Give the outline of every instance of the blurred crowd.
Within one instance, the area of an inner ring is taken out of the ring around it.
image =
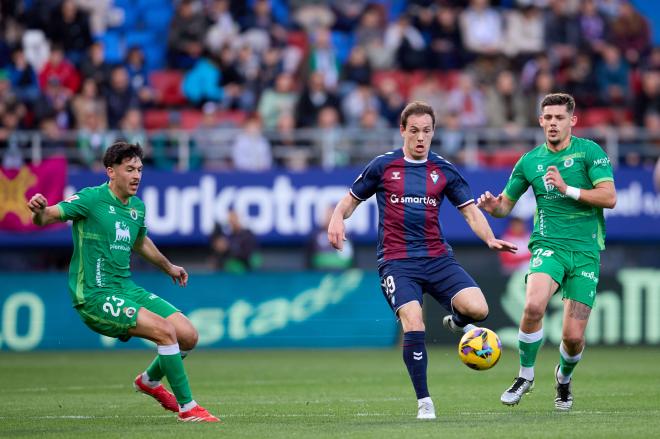
[[[321,162],[309,147],[314,138],[331,139],[350,129],[364,134],[398,126],[398,117],[407,100],[422,99],[431,103],[437,112],[443,153],[461,160],[460,133],[475,128],[498,128],[513,138],[524,128],[535,126],[541,97],[549,92],[564,91],[574,95],[585,126],[617,126],[625,133],[641,128],[660,136],[660,48],[652,44],[650,22],[627,0],[414,0],[406,1],[340,0],[134,0],[0,0],[0,145],[4,165],[11,165],[23,146],[11,136],[20,130],[39,130],[42,146],[53,150],[74,148],[80,165],[95,167],[104,148],[118,136],[148,146],[150,165],[172,170],[182,164],[170,154],[179,139],[162,130],[185,128],[194,130],[185,168],[232,168],[258,171],[277,165],[298,169]],[[214,161],[214,142],[220,142],[218,128],[236,128],[236,134],[217,148],[228,144],[231,150]],[[349,163],[340,152],[331,157],[334,166]],[[302,142],[292,134],[301,130],[315,130]],[[174,88],[168,88],[154,78],[174,79]],[[115,35],[121,36],[122,45],[113,45]]]

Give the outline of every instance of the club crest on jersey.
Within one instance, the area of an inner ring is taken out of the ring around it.
[[[572,157],[567,159],[564,162],[564,167],[566,168],[570,167],[574,164],[574,160]]]
[[[131,207],[129,214],[130,212],[130,216],[133,220],[137,220],[138,218],[138,213],[136,209],[132,208]]]
[[[130,242],[131,240],[130,231],[127,225],[123,222],[115,221],[115,229],[116,233],[115,238],[115,242],[120,241]]]
[[[401,179],[400,172],[401,171],[393,171],[391,177],[392,180],[399,180]]]
[[[436,170],[434,170],[430,173],[430,177],[433,183],[436,184],[439,178],[439,176]]]

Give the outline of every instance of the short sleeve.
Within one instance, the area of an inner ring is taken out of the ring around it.
[[[61,218],[63,221],[72,220],[76,220],[85,218],[88,216],[90,208],[96,202],[97,198],[93,189],[91,188],[86,188],[69,197],[57,204],[60,211]]]
[[[372,162],[367,165],[363,171],[357,178],[350,189],[351,194],[357,199],[364,202],[366,200],[376,193],[377,190],[381,181],[381,176],[382,172],[380,172],[381,166],[380,167],[376,158]]]
[[[444,170],[447,180],[444,193],[447,198],[452,204],[458,208],[460,208],[474,202],[474,198],[468,183],[453,165],[449,164],[449,166]]]
[[[586,165],[589,178],[593,186],[595,186],[599,183],[605,181],[614,181],[613,172],[610,160],[604,150],[597,144],[593,143],[590,148],[587,157],[587,161]]]
[[[524,174],[523,167],[523,160],[527,156],[523,155],[516,164],[504,189],[503,194],[512,201],[517,201],[527,190],[530,184]]]

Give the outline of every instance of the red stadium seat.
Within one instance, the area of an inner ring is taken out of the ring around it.
[[[157,102],[165,106],[178,106],[186,104],[186,100],[182,93],[181,86],[183,78],[183,73],[175,70],[162,70],[152,72],[150,76],[150,80],[152,87],[158,92]]]
[[[372,86],[377,89],[381,83],[386,80],[390,79],[394,80],[397,84],[399,91],[404,97],[406,99],[408,98],[409,90],[409,85],[408,76],[405,72],[398,70],[384,70],[380,71],[375,71],[372,75]]]
[[[156,110],[147,110],[144,115],[144,125],[145,129],[149,130],[153,130],[164,129],[168,127],[169,119],[170,115],[168,110],[154,109]]]
[[[604,125],[608,125],[614,122],[615,118],[615,112],[610,108],[591,108],[583,111],[578,114],[578,126],[583,128]]]
[[[204,114],[200,111],[195,109],[185,109],[181,111],[181,129],[196,129],[200,124]]]
[[[215,116],[216,119],[219,125],[225,127],[239,127],[243,124],[247,117],[246,113],[242,111],[218,111]]]

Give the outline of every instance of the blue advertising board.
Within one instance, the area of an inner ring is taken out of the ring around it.
[[[395,344],[398,332],[395,318],[381,294],[377,274],[356,270],[339,273],[263,273],[247,275],[211,274],[192,274],[187,288],[174,287],[169,277],[158,273],[135,274],[134,278],[137,283],[168,300],[188,316],[199,332],[198,348],[317,347],[388,347]],[[147,341],[133,339],[126,343],[97,334],[86,327],[73,308],[68,294],[66,274],[0,273],[0,350],[22,351],[52,349],[98,349],[143,348],[154,345]]]
[[[223,172],[214,173],[202,172],[177,173],[146,170],[139,194],[147,206],[146,219],[150,235],[158,245],[205,245],[216,223],[226,223],[228,209],[234,209],[263,244],[299,244],[305,241],[313,229],[322,223],[328,208],[334,206],[347,192],[350,185],[362,170],[353,168],[330,171],[312,170],[296,173],[279,172],[253,173]],[[653,190],[651,170],[621,170],[615,172],[618,200],[615,210],[607,210],[607,238],[612,241],[660,241],[660,195]],[[0,246],[52,245],[70,245],[69,227],[61,226],[33,233],[14,233],[0,232]],[[355,242],[376,242],[377,210],[374,196],[357,208],[347,223],[347,232]],[[478,242],[460,214],[448,202],[444,202],[439,216],[449,243],[474,243]],[[509,177],[509,170],[462,170],[476,197],[487,190],[499,194]],[[104,182],[104,174],[88,172],[70,173],[68,192]],[[515,214],[531,220],[536,205],[529,191],[517,204]],[[490,219],[494,232],[499,235],[506,226],[508,220]]]

